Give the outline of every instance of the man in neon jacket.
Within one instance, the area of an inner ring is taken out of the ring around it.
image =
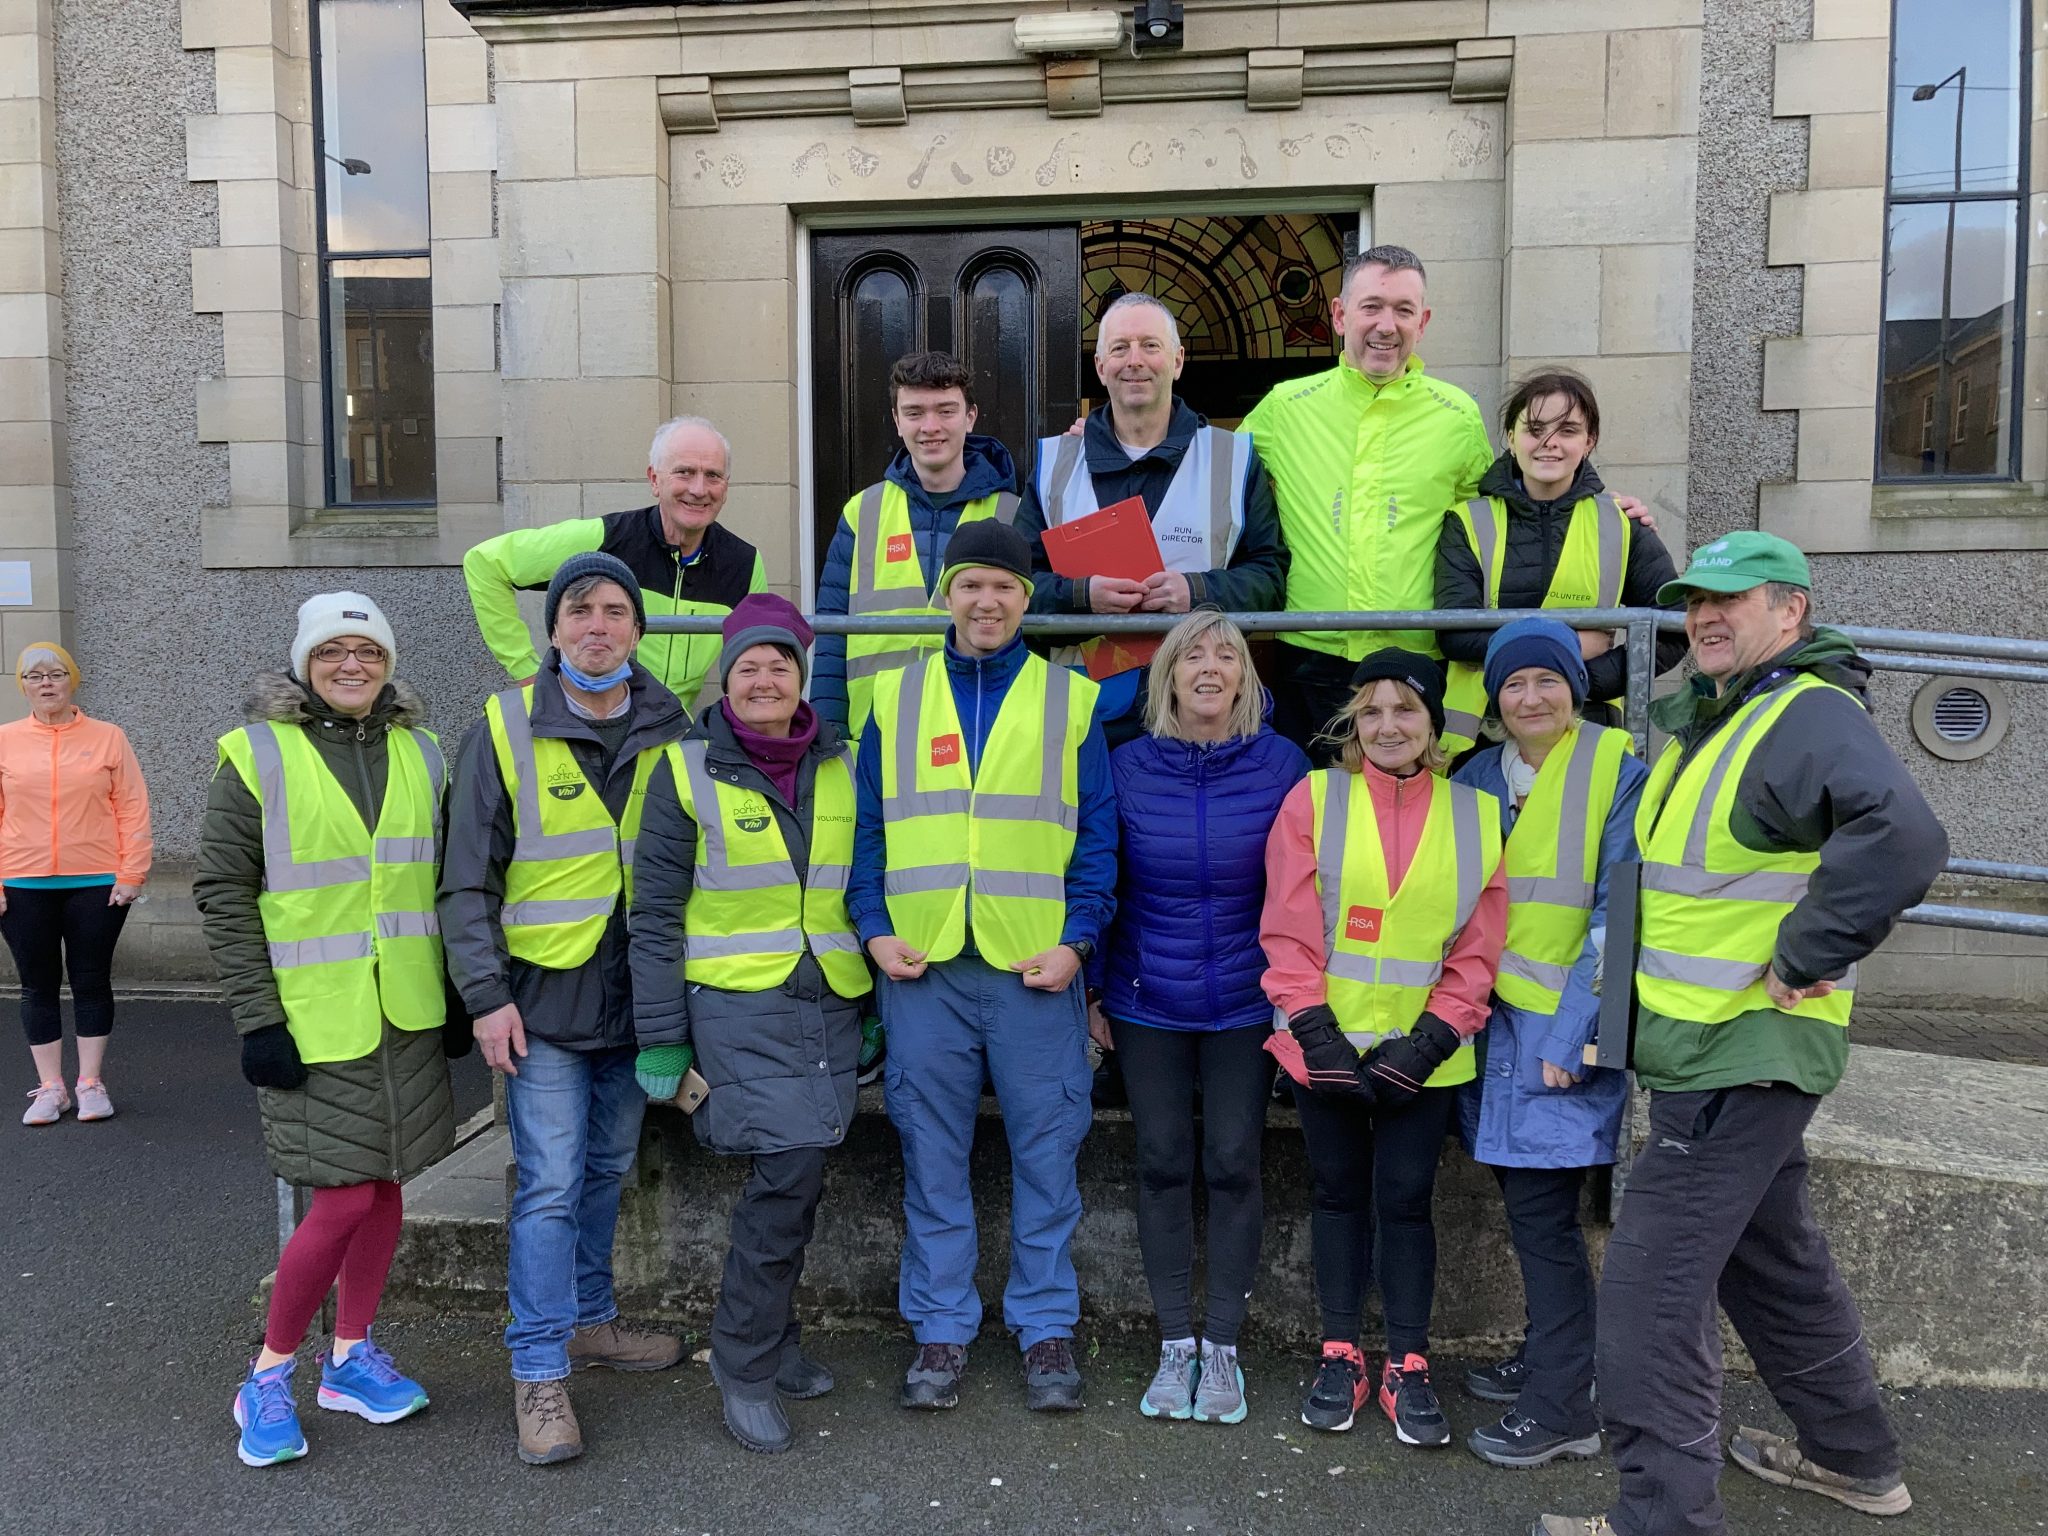
[[[622,560],[638,579],[648,614],[723,617],[746,595],[766,588],[761,557],[753,545],[717,524],[731,482],[731,448],[725,436],[704,417],[681,416],[663,424],[653,435],[647,476],[656,499],[652,506],[511,531],[474,545],[464,557],[463,570],[481,633],[493,654],[515,682],[530,681],[541,668],[529,630],[517,607],[518,591],[545,591],[557,569],[575,554],[601,550]],[[698,635],[644,634],[634,659],[692,709],[721,646],[719,633]]]

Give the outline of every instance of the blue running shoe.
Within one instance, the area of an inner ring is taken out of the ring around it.
[[[233,1416],[241,1432],[237,1450],[238,1457],[246,1466],[264,1466],[306,1456],[307,1450],[293,1396],[292,1377],[297,1361],[292,1358],[259,1373],[252,1362],[249,1374],[239,1390],[233,1403]]]
[[[376,1345],[373,1338],[367,1337],[353,1346],[340,1366],[333,1363],[331,1349],[324,1358],[318,1403],[321,1408],[354,1414],[376,1425],[399,1421],[427,1407],[430,1399],[421,1386],[398,1371],[389,1354]]]

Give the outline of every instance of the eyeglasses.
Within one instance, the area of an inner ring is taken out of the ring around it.
[[[387,660],[387,651],[379,645],[371,644],[350,647],[337,643],[329,643],[314,648],[310,653],[311,659],[326,664],[338,664],[351,655],[364,666],[376,666]]]
[[[22,674],[21,681],[25,684],[36,685],[70,680],[67,672],[36,671]]]

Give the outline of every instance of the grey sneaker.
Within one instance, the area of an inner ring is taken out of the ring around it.
[[[920,1346],[918,1354],[906,1374],[900,1396],[901,1406],[908,1409],[929,1410],[945,1410],[957,1407],[959,1387],[967,1351],[964,1345],[928,1343]]]
[[[1154,1377],[1140,1402],[1140,1411],[1145,1417],[1187,1420],[1192,1416],[1195,1389],[1200,1368],[1193,1343],[1167,1342],[1162,1345],[1159,1363]]]
[[[1234,1424],[1244,1421],[1248,1412],[1243,1375],[1235,1346],[1215,1346],[1205,1341],[1202,1347],[1199,1381],[1192,1408],[1192,1416],[1197,1422]]]
[[[1024,1354],[1024,1370],[1028,1410],[1043,1412],[1076,1412],[1082,1408],[1082,1378],[1074,1357],[1071,1339],[1051,1337],[1032,1346]]]
[[[1911,1507],[1911,1497],[1898,1473],[1876,1478],[1855,1478],[1826,1469],[1804,1456],[1792,1440],[1757,1429],[1740,1426],[1729,1442],[1728,1453],[1737,1466],[1768,1483],[1820,1494],[1857,1511],[1874,1516],[1889,1516],[1904,1513]]]
[[[21,1119],[24,1126],[43,1126],[56,1123],[64,1113],[72,1108],[72,1101],[63,1083],[59,1081],[42,1085],[28,1094],[32,1102]]]
[[[76,1085],[77,1119],[82,1122],[104,1120],[113,1116],[114,1108],[103,1082],[97,1079],[90,1080],[80,1079]]]

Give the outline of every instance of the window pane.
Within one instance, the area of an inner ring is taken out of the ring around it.
[[[431,283],[426,259],[331,262],[327,290],[331,353],[329,361],[329,434],[334,503],[431,502],[435,496]]]
[[[1880,474],[1885,477],[2009,475],[2012,471],[2008,401],[2013,377],[2016,318],[2014,311],[2018,205],[2016,201],[1898,205],[1891,209],[1883,353]]]
[[[1891,171],[1891,191],[1898,194],[2017,189],[2018,182],[2021,44],[2019,0],[1896,0],[1894,26]]]
[[[327,248],[330,252],[425,249],[428,243],[428,197],[422,0],[319,0],[321,118]]]

